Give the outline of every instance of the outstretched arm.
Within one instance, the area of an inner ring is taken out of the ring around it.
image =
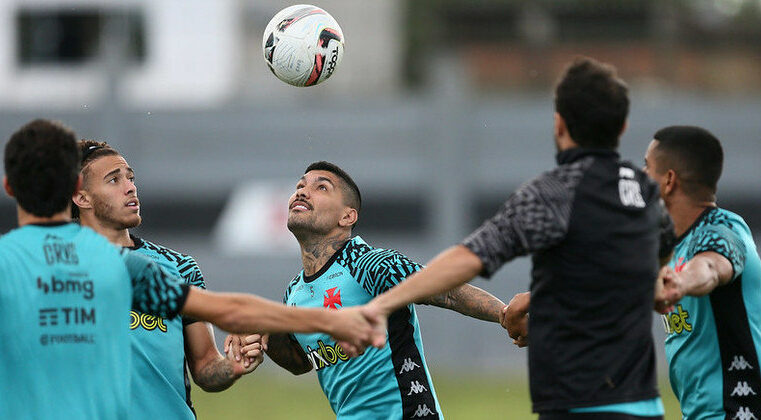
[[[404,281],[374,299],[371,304],[383,317],[387,317],[392,312],[412,302],[422,301],[428,297],[441,294],[466,283],[471,280],[481,272],[482,266],[481,259],[464,246],[458,245],[444,251],[436,257],[423,269],[411,275]],[[383,323],[385,330],[385,321],[377,318],[371,318]]]
[[[464,284],[447,292],[424,299],[419,303],[436,306],[443,308],[452,310],[467,316],[482,320],[496,323],[500,322],[500,313],[505,306],[503,302],[488,292],[474,286],[468,284]]]
[[[243,375],[251,372],[258,367],[262,360],[262,352],[259,348],[258,357],[244,358],[237,361],[220,354],[215,345],[212,327],[206,322],[195,322],[184,327],[185,352],[189,369],[195,383],[207,392],[218,392],[227,389],[239,378]]]

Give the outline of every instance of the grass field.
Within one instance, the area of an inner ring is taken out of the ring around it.
[[[321,390],[313,373],[297,377],[275,374],[264,369],[243,378],[230,389],[222,393],[208,394],[194,387],[193,398],[199,419],[222,419],[231,418],[254,419],[303,419],[318,420],[335,418]],[[463,375],[433,370],[432,375],[444,415],[450,419],[536,419],[531,412],[526,378],[516,377]],[[666,381],[660,384],[667,420],[680,420],[678,404]]]

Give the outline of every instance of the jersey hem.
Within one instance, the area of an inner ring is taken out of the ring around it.
[[[532,412],[539,413],[549,411],[568,410],[573,409],[599,406],[613,404],[635,402],[648,399],[659,398],[660,396],[657,391],[605,399],[581,401],[553,400],[532,404]]]

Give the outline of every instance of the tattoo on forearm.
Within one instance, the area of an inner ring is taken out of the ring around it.
[[[443,294],[431,297],[424,303],[456,311],[464,315],[483,320],[493,322],[499,322],[499,313],[505,304],[500,300],[489,293],[479,288],[466,284]]]
[[[312,369],[311,363],[309,362],[301,349],[296,347],[287,334],[272,334],[269,340],[268,349],[266,353],[275,363],[294,374],[306,373]]]
[[[208,392],[217,392],[222,391],[230,387],[236,380],[233,367],[231,363],[228,359],[217,359],[201,369],[194,378],[195,382],[203,389]]]

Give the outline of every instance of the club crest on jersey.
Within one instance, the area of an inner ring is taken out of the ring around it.
[[[323,305],[325,308],[334,309],[339,309],[338,306],[342,306],[340,290],[336,287],[326,290],[326,294],[322,297],[324,298]]]

